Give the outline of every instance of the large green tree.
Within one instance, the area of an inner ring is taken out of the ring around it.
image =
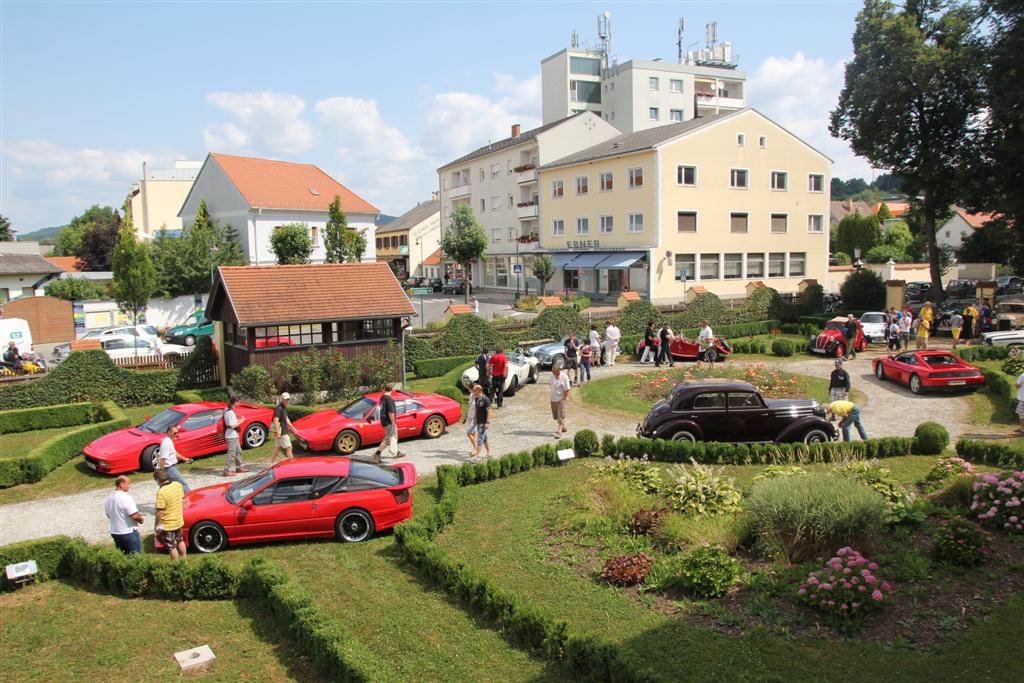
[[[117,303],[118,307],[135,326],[143,321],[148,302],[156,291],[156,272],[146,246],[138,242],[135,236],[133,226],[129,220],[119,233],[112,260],[113,279],[111,287],[114,299]]]
[[[100,222],[88,224],[82,233],[82,238],[77,255],[80,268],[84,271],[93,272],[103,272],[112,270],[112,257],[121,227],[120,218],[115,210],[114,214],[117,219],[114,223]]]
[[[121,218],[115,209],[109,206],[94,205],[82,214],[71,219],[70,223],[55,237],[53,256],[81,256],[84,233],[94,225],[102,225],[114,228],[114,234],[116,240],[116,231],[120,229],[121,223]]]
[[[862,215],[857,212],[846,216],[839,223],[836,230],[836,238],[832,245],[833,250],[848,254],[855,258],[858,248],[862,257],[882,241],[882,233],[878,218],[873,215]]]
[[[546,254],[542,254],[534,259],[532,270],[534,277],[536,277],[540,284],[540,291],[539,293],[542,297],[545,293],[547,283],[554,277],[555,271],[555,267],[552,258]]]
[[[274,229],[271,236],[271,246],[280,265],[303,264],[309,263],[313,248],[308,226],[303,223],[292,223],[279,226]]]
[[[10,221],[4,216],[0,214],[0,241],[12,241],[16,239],[15,235],[11,227]]]
[[[952,0],[907,0],[901,8],[889,0],[865,0],[853,36],[854,58],[846,65],[845,82],[836,109],[832,112],[830,130],[834,136],[848,141],[855,152],[865,157],[876,167],[886,169],[904,179],[904,190],[921,206],[927,242],[933,292],[942,297],[941,256],[936,240],[937,216],[957,199],[958,171],[979,147],[982,63],[980,47],[974,27],[976,17],[973,8]]]
[[[108,295],[106,287],[82,277],[68,277],[60,279],[53,280],[45,285],[45,295],[72,301],[76,301],[106,299]]]
[[[443,252],[461,266],[463,271],[468,275],[472,262],[481,259],[486,249],[488,241],[486,234],[477,221],[470,207],[465,204],[458,204],[452,213],[451,224],[442,236],[441,245]],[[465,302],[469,301],[470,290],[468,285],[465,289]]]

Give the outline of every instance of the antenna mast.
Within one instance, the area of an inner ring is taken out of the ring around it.
[[[684,63],[685,48],[684,37],[684,31],[685,25],[684,18],[680,17],[678,25],[677,38],[677,57],[679,65]]]
[[[599,41],[599,50],[602,54],[605,69],[607,67],[610,53],[611,35],[611,12],[605,11],[597,16],[597,29]]]

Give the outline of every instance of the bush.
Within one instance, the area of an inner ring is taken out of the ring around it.
[[[960,475],[944,483],[943,488],[930,494],[929,499],[932,503],[938,506],[955,509],[966,514],[969,510],[974,497],[974,489],[975,477],[971,475]]]
[[[682,556],[678,564],[678,574],[675,580],[670,582],[699,597],[706,598],[715,598],[725,594],[738,579],[740,572],[740,564],[736,559],[729,556],[723,549],[708,545],[704,545],[688,552]]]
[[[803,476],[785,477],[760,481],[752,487],[748,504],[755,535],[762,552],[768,555],[780,555],[790,562],[797,563],[818,557],[833,547],[849,545],[872,547],[884,532],[888,511],[882,497],[867,486],[853,479],[832,474],[814,472]]]
[[[937,462],[929,471],[923,480],[925,491],[933,491],[942,488],[946,481],[964,475],[974,475],[974,469],[971,464],[959,457],[948,456],[939,458]]]
[[[631,487],[640,492],[647,494],[657,493],[661,485],[661,479],[660,470],[646,459],[634,459],[627,457],[615,458],[607,457],[604,464],[598,468],[598,477],[608,479],[621,478],[628,482]]]
[[[52,428],[78,426],[96,421],[97,417],[96,405],[92,403],[74,403],[72,404],[4,411],[0,413],[0,434],[8,434]]]
[[[928,421],[920,424],[916,427],[914,435],[917,447],[915,453],[926,455],[940,455],[950,443],[950,439],[949,434],[945,427],[935,422]]]
[[[279,391],[297,394],[301,394],[301,401],[309,405],[314,405],[320,402],[320,396],[322,380],[322,366],[320,353],[317,349],[311,348],[305,352],[286,355],[274,363],[271,374]]]
[[[795,351],[793,343],[787,339],[780,338],[773,341],[772,346],[772,353],[777,356],[784,357],[788,357],[793,355]]]
[[[432,338],[407,335],[404,341],[404,345],[406,368],[407,371],[413,371],[415,362],[422,360],[436,357],[437,354],[433,351]]]
[[[35,560],[38,568],[37,581],[43,581],[60,577],[64,575],[64,566],[65,558],[74,540],[66,536],[56,536],[12,544],[0,547],[0,566],[5,567],[10,564],[20,563],[29,560]],[[16,582],[7,580],[5,575],[0,582],[0,590],[5,591],[11,590],[17,586]]]
[[[731,553],[747,540],[751,532],[750,516],[746,513],[709,517],[694,517],[672,513],[662,519],[656,532],[655,541],[658,546],[677,553],[693,546],[708,544],[720,547]]]
[[[618,586],[631,586],[642,582],[650,571],[653,565],[653,558],[644,552],[635,554],[615,556],[605,561],[600,574],[601,579]]]
[[[1010,348],[1006,346],[988,346],[980,345],[963,348],[958,348],[957,353],[961,358],[969,362],[992,360],[1003,360],[1009,357]]]
[[[444,385],[434,390],[436,394],[450,398],[465,406],[467,403],[467,394],[458,387],[448,385]]]
[[[413,365],[417,379],[437,377],[441,376],[456,368],[463,367],[474,363],[477,355],[464,355],[447,358],[435,358],[416,361]]]
[[[960,439],[956,445],[956,451],[959,456],[970,462],[978,464],[985,464],[1008,469],[1024,469],[1024,451],[1000,443]]]
[[[630,335],[642,335],[646,327],[648,321],[658,321],[662,316],[661,312],[648,300],[643,299],[636,301],[632,301],[623,308],[617,319],[617,324],[623,336]],[[625,344],[622,349],[625,350]]]
[[[670,467],[667,473],[674,482],[669,493],[669,502],[672,509],[679,513],[699,516],[706,515],[712,516],[740,512],[741,496],[732,478],[722,477],[722,467],[717,470],[709,466],[701,465],[691,459],[692,467],[676,466]]]
[[[585,322],[576,309],[570,306],[561,306],[546,309],[534,319],[531,327],[541,337],[549,337],[553,339],[559,339],[571,332],[579,334],[586,328]]]
[[[178,373],[178,389],[188,389],[214,386],[218,384],[218,372],[216,351],[213,346],[211,337],[203,336],[197,338],[192,352],[187,355]]]
[[[718,296],[710,292],[706,292],[695,297],[682,313],[673,315],[670,320],[673,330],[677,331],[682,329],[697,328],[702,320],[707,320],[713,324],[728,322],[725,319],[727,309]]]
[[[903,484],[894,478],[888,468],[882,467],[876,460],[847,463],[836,468],[837,473],[854,478],[876,491],[884,497],[891,521],[902,521],[912,516],[912,505],[916,496],[911,488]]]
[[[658,508],[643,508],[635,512],[627,527],[628,532],[634,536],[651,536],[656,535],[662,518],[669,512],[667,510]]]
[[[933,534],[934,547],[933,552],[936,559],[958,565],[967,566],[974,566],[987,560],[991,555],[991,539],[988,533],[981,529],[977,524],[961,518],[955,518],[944,521]]]
[[[616,437],[611,434],[604,434],[601,438],[601,453],[606,457],[610,457],[614,458],[618,456],[618,451],[616,445]]]
[[[974,483],[974,495],[970,508],[977,519],[987,526],[1012,533],[1021,533],[1024,529],[1024,508],[1021,503],[1024,498],[1024,471],[1017,471],[1001,476],[985,473]]]
[[[841,285],[840,292],[844,305],[850,309],[867,310],[880,310],[885,304],[886,289],[884,283],[880,277],[869,269],[863,268],[852,273]]]
[[[798,598],[825,614],[834,625],[841,629],[857,625],[867,613],[879,607],[892,597],[892,585],[877,575],[880,567],[849,547],[842,547],[820,570],[811,572],[797,590]]]
[[[751,296],[747,298],[739,314],[739,318],[738,322],[749,323],[762,321],[776,317],[772,312],[774,301],[779,298],[777,291],[770,287],[763,287],[757,289]]]
[[[231,386],[235,393],[258,403],[269,404],[275,401],[277,392],[269,371],[265,367],[258,365],[249,365],[233,376]]]
[[[460,314],[452,317],[441,331],[431,342],[432,358],[463,356],[478,354],[481,348],[485,347],[492,349],[502,342],[498,332],[489,324],[478,316],[471,314]]]
[[[574,451],[578,457],[588,457],[598,455],[600,451],[600,445],[596,433],[588,429],[579,430],[574,436],[573,441],[573,447]]]
[[[1001,368],[1003,372],[1014,377],[1019,376],[1024,370],[1024,353],[1011,353],[1003,364]]]

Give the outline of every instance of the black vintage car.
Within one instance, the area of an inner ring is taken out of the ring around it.
[[[820,443],[837,439],[837,429],[826,419],[823,408],[814,400],[763,399],[753,385],[741,382],[717,383],[679,383],[672,391],[670,397],[655,404],[637,428],[637,434],[642,437],[689,441],[713,441],[746,443],[761,442],[791,442]]]

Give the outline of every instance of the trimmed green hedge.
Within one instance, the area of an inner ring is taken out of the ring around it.
[[[434,358],[415,361],[413,364],[417,379],[437,377],[441,376],[458,367],[463,367],[467,364],[472,364],[475,360],[477,356],[473,355],[466,355],[443,358]]]
[[[92,403],[83,402],[71,404],[13,410],[0,412],[0,434],[9,434],[44,429],[77,426],[91,423],[96,421],[97,415],[96,406]]]
[[[35,559],[39,572],[35,580],[43,581],[63,576],[64,561],[74,541],[66,536],[57,536],[22,542],[0,547],[0,567]],[[16,586],[15,582],[7,580],[5,574],[0,581],[0,591],[10,591]]]
[[[223,387],[212,387],[208,388],[181,390],[175,393],[173,400],[177,403],[190,403],[210,401],[219,402],[226,402],[228,398],[228,390]]]
[[[1016,378],[1006,374],[999,370],[992,370],[983,372],[985,379],[985,384],[988,389],[994,393],[997,400],[1006,402],[1011,411],[1015,411],[1017,404],[1017,390],[1015,386],[1015,382]]]
[[[819,444],[788,443],[774,444],[739,444],[719,442],[689,442],[633,437],[622,437],[614,441],[616,453],[603,453],[603,455],[621,456],[640,458],[646,455],[649,460],[678,463],[688,463],[691,459],[704,464],[737,465],[763,464],[768,465],[783,465],[807,463],[823,463],[856,459],[886,458],[909,455],[915,451],[915,442],[914,438],[888,437],[864,441],[834,442]],[[610,442],[606,437],[602,442],[606,449]]]
[[[967,439],[959,439],[956,445],[956,451],[959,457],[974,463],[991,465],[997,467],[1018,470],[1024,470],[1024,450],[1017,449],[1000,443]]]
[[[980,345],[976,346],[962,347],[958,348],[956,353],[964,360],[969,362],[991,360],[1001,360],[1006,359],[1009,355],[1010,347],[1006,346],[992,346]]]

